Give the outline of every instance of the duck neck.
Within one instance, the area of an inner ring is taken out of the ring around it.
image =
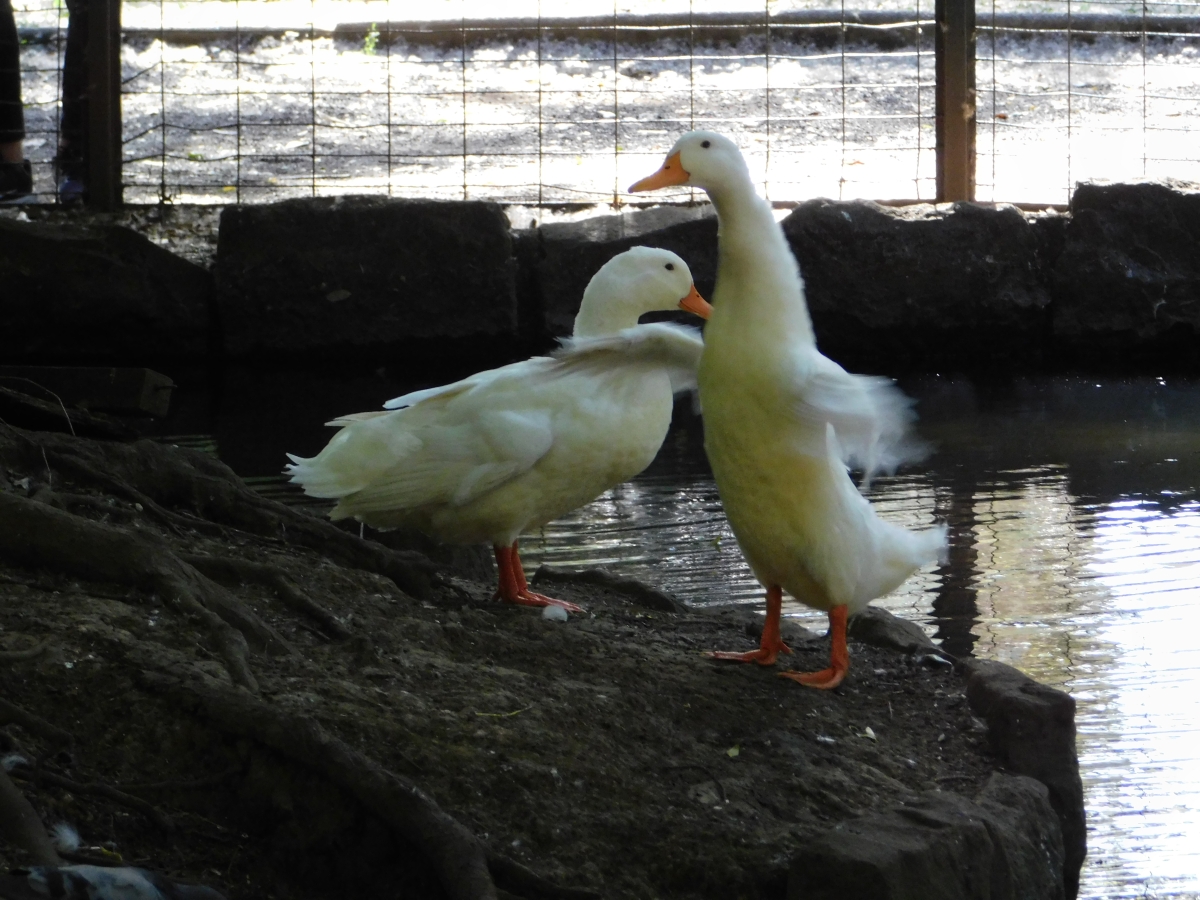
[[[574,321],[573,336],[579,338],[605,336],[637,325],[640,313],[636,310],[625,307],[621,304],[595,297],[595,292],[586,291],[579,311]]]
[[[814,342],[814,338],[798,265],[768,202],[758,196],[748,175],[744,180],[708,191],[719,217],[717,303],[726,302],[735,309],[737,317],[756,330],[769,329],[785,340]],[[739,285],[737,292],[721,289],[731,284]]]

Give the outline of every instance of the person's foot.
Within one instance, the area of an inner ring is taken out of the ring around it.
[[[0,162],[0,202],[18,202],[27,198],[32,194],[32,169],[29,159],[21,162]]]
[[[81,161],[70,157],[61,156],[55,160],[55,177],[59,204],[72,205],[82,203],[84,199],[85,187],[83,176],[83,166]]]

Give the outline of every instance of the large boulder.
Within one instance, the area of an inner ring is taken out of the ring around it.
[[[211,276],[203,269],[176,256],[128,228],[110,225],[75,225],[32,223],[0,218],[0,283],[3,287],[3,326],[0,330],[0,356],[6,363],[132,365],[171,365],[202,360],[208,354],[210,338]]]
[[[967,685],[967,698],[973,712],[986,721],[992,748],[1008,771],[1034,778],[1047,787],[1051,804],[1060,822],[1065,855],[1065,882],[1068,898],[1076,897],[1080,870],[1086,851],[1086,827],[1082,787],[1075,745],[1075,701],[1070,695],[1034,681],[1013,667],[990,660],[968,659],[961,662]]]
[[[1158,356],[1161,350],[1186,353],[1193,362],[1200,351],[1200,190],[1171,184],[1145,183],[1138,184],[1080,185],[1073,196],[1064,247],[1053,272],[1056,295],[1052,328],[1057,339],[1089,357],[1102,358],[1115,352]]]
[[[1051,300],[1042,275],[1045,236],[1032,219],[1011,206],[993,209],[964,202],[948,206],[918,205],[893,209],[867,201],[839,202],[821,199],[801,203],[781,224],[801,268],[814,325],[823,351],[856,368],[878,370],[882,365],[920,368],[947,363],[991,361],[1037,356],[1048,328],[1047,309]]]
[[[616,254],[638,245],[664,248],[677,253],[689,266],[698,290],[707,298],[711,296],[716,270],[717,223],[714,209],[708,204],[694,207],[659,207],[567,223],[550,224],[539,228],[533,285],[542,317],[542,329],[546,335],[558,337],[570,334],[586,285],[598,269]],[[686,317],[694,325],[695,317]]]
[[[1031,778],[995,773],[974,801],[950,792],[928,792],[899,807],[849,820],[804,844],[789,866],[787,900],[1045,900],[1064,900],[1062,836],[1045,787]]]
[[[283,201],[272,205],[227,207],[221,217],[216,269],[218,301],[226,353],[235,358],[342,358],[386,360],[390,352],[416,341],[510,341],[518,335],[515,258],[509,224],[501,208],[494,203],[403,200],[369,197],[340,197]]]

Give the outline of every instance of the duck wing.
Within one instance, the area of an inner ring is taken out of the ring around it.
[[[553,416],[557,364],[543,357],[484,373],[446,387],[432,390],[398,409],[348,415],[332,421],[342,427],[318,456],[308,459],[292,456],[286,472],[312,496],[339,499],[336,518],[375,512],[414,509],[435,504],[463,504],[532,468],[554,443]]]
[[[838,364],[812,349],[806,348],[796,355],[792,384],[795,400],[793,407],[805,443],[802,449],[807,455],[824,456],[827,452],[825,425],[833,425],[843,462],[863,469],[864,487],[878,471],[892,472],[901,463],[918,461],[928,454],[928,447],[910,432],[916,418],[913,401],[897,388],[891,378],[850,374]]]
[[[703,349],[703,341],[699,329],[668,323],[649,323],[635,326],[609,335],[584,338],[569,338],[564,340],[561,347],[552,354],[564,373],[595,368],[642,367],[664,372],[670,379],[673,393],[696,389],[697,370]]]

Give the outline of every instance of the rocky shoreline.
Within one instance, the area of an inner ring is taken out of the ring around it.
[[[71,520],[70,542],[7,535],[0,562],[0,694],[50,727],[0,715],[0,740],[59,778],[25,783],[45,820],[71,820],[91,846],[109,846],[127,860],[216,885],[233,898],[371,895],[431,898],[453,896],[427,843],[376,783],[420,792],[478,843],[502,897],[711,898],[1073,898],[1085,848],[1072,699],[996,662],[951,661],[916,627],[875,609],[852,624],[852,674],[834,693],[806,690],[759,667],[704,660],[701,649],[753,647],[762,618],[749,610],[689,611],[668,596],[610,576],[543,572],[538,582],[589,611],[564,623],[491,601],[490,585],[423,562],[411,550],[358,550],[355,536],[314,540],[305,530],[333,527],[257,497],[223,466],[200,453],[149,443],[111,444],[5,429],[0,442],[0,521],[10,533],[27,516]],[[249,636],[245,678],[195,611],[165,600],[130,568],[114,570],[76,550],[117,531],[190,568],[195,585],[226,584],[220,614]],[[828,655],[827,640],[789,623],[790,664],[810,668]],[[142,800],[140,807],[83,786],[102,783]],[[262,572],[283,572],[303,603]],[[9,844],[3,863],[24,861]]]

